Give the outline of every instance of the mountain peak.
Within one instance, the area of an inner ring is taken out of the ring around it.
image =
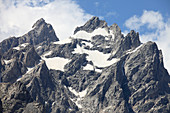
[[[38,27],[44,24],[47,24],[43,18],[40,18],[40,19],[36,21],[36,23],[31,27],[34,28]]]
[[[89,20],[99,20],[99,17],[94,16]]]
[[[121,35],[121,30],[119,26],[115,23],[114,24],[110,26],[110,30],[112,30],[113,34],[117,35]]]
[[[46,23],[44,19],[42,18],[38,20],[37,20],[35,24],[34,24],[32,28],[33,28],[32,30],[23,36],[23,37],[27,37],[27,40],[30,40],[31,38],[31,43],[32,41],[34,45],[35,45],[39,44],[43,42],[47,42],[48,44],[52,41],[59,41],[58,37],[57,37],[53,28],[51,24]]]
[[[95,29],[100,28],[106,28],[107,27],[107,23],[103,20],[100,20],[99,17],[94,17],[96,16],[93,17],[82,26],[76,28],[74,32],[75,35],[78,31],[83,30],[90,33],[94,31]]]
[[[108,26],[104,20],[100,20],[99,17],[93,17],[82,26],[76,28],[75,34],[68,39],[59,41],[54,31],[53,27],[42,18],[37,21],[33,26],[33,29],[26,34],[20,37],[12,37],[0,43],[0,64],[0,113],[3,108],[5,113],[10,112],[40,112],[44,111],[45,113],[68,112],[81,112],[94,113],[98,112],[107,113],[142,113],[146,112],[150,113],[157,112],[169,113],[170,91],[170,77],[163,64],[163,58],[162,53],[154,42],[141,43],[139,39],[139,33],[133,30],[132,30],[125,36],[122,35],[121,30],[117,24],[115,24]],[[35,111],[36,108],[41,110]]]

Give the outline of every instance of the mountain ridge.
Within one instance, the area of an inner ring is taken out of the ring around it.
[[[60,42],[51,25],[46,23],[43,18],[39,19],[33,26],[32,30],[20,37],[12,37],[5,40],[0,43],[0,56],[1,60],[0,65],[0,76],[1,80],[0,87],[0,102],[0,108],[3,108],[3,112],[21,112],[28,113],[33,112],[44,113],[63,113],[67,112],[74,113],[78,113],[82,112],[89,113],[110,113],[114,112],[129,113],[155,112],[158,113],[162,112],[166,113],[170,112],[170,86],[170,77],[166,69],[164,68],[162,51],[157,48],[156,43],[150,41],[146,43],[140,43],[139,33],[132,30],[125,37],[121,32],[121,30],[117,24],[107,26],[107,23],[97,17],[93,17],[82,26],[76,28],[74,34],[69,38]]]

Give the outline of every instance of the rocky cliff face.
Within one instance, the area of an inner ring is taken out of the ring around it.
[[[170,77],[167,71],[164,67],[162,53],[154,42],[140,43],[139,34],[133,30],[128,33],[127,36],[122,35],[121,31],[117,24],[113,24],[112,26],[108,26],[106,22],[97,17],[93,17],[86,23],[82,26],[76,28],[74,34],[69,38],[63,41],[59,41],[51,25],[46,23],[44,19],[40,19],[33,25],[33,29],[26,34],[20,37],[12,37],[5,40],[0,43],[0,80],[0,112],[10,113],[9,112],[19,113],[17,112],[30,113],[34,112],[41,113],[63,113],[67,112],[74,113],[79,113],[83,112],[88,113],[140,113],[146,112],[153,113],[170,113]]]

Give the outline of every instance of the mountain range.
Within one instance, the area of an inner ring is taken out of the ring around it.
[[[11,37],[0,42],[0,112],[9,113],[146,113],[170,113],[170,76],[164,66],[162,52],[158,48],[156,43],[150,41],[146,43],[141,43],[139,36],[139,33],[132,30],[125,36],[122,33],[117,23],[110,26],[103,20],[101,20],[97,17],[93,17],[82,26],[76,28],[73,35],[64,40],[60,40],[56,35],[52,25],[49,24],[42,18],[37,21],[29,32],[19,37]]]

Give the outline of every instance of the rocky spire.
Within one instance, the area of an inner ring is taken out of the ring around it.
[[[46,23],[44,19],[42,18],[38,20],[33,26],[33,30],[32,30],[23,36],[19,38],[19,42],[22,43],[30,43],[34,45],[37,45],[43,42],[46,42],[48,44],[53,41],[59,41],[58,37],[57,37],[53,28],[52,25]]]
[[[34,48],[35,47],[30,47],[30,49],[25,53],[24,62],[25,66],[30,67],[32,67],[39,63],[39,61],[41,58],[40,57],[36,52]]]
[[[107,23],[104,21],[99,19],[99,17],[93,17],[82,26],[76,28],[74,32],[75,35],[78,31],[83,30],[89,32],[91,32],[98,28],[106,28],[107,27]]]
[[[115,33],[115,36],[120,35],[121,35],[121,30],[117,24],[115,22],[114,24],[110,26],[110,30],[111,30],[114,35]]]
[[[6,52],[10,49],[14,47],[16,47],[24,43],[30,43],[30,44],[35,46],[39,44],[44,43],[47,45],[48,45],[53,41],[59,41],[58,37],[57,37],[53,28],[51,24],[46,23],[44,19],[42,18],[40,19],[33,25],[33,29],[24,35],[20,37],[11,37],[5,40],[0,43],[0,50],[2,53],[2,54]]]
[[[46,24],[47,24],[43,18],[40,19],[36,21],[36,23],[31,27],[34,28],[39,28],[41,25]]]

